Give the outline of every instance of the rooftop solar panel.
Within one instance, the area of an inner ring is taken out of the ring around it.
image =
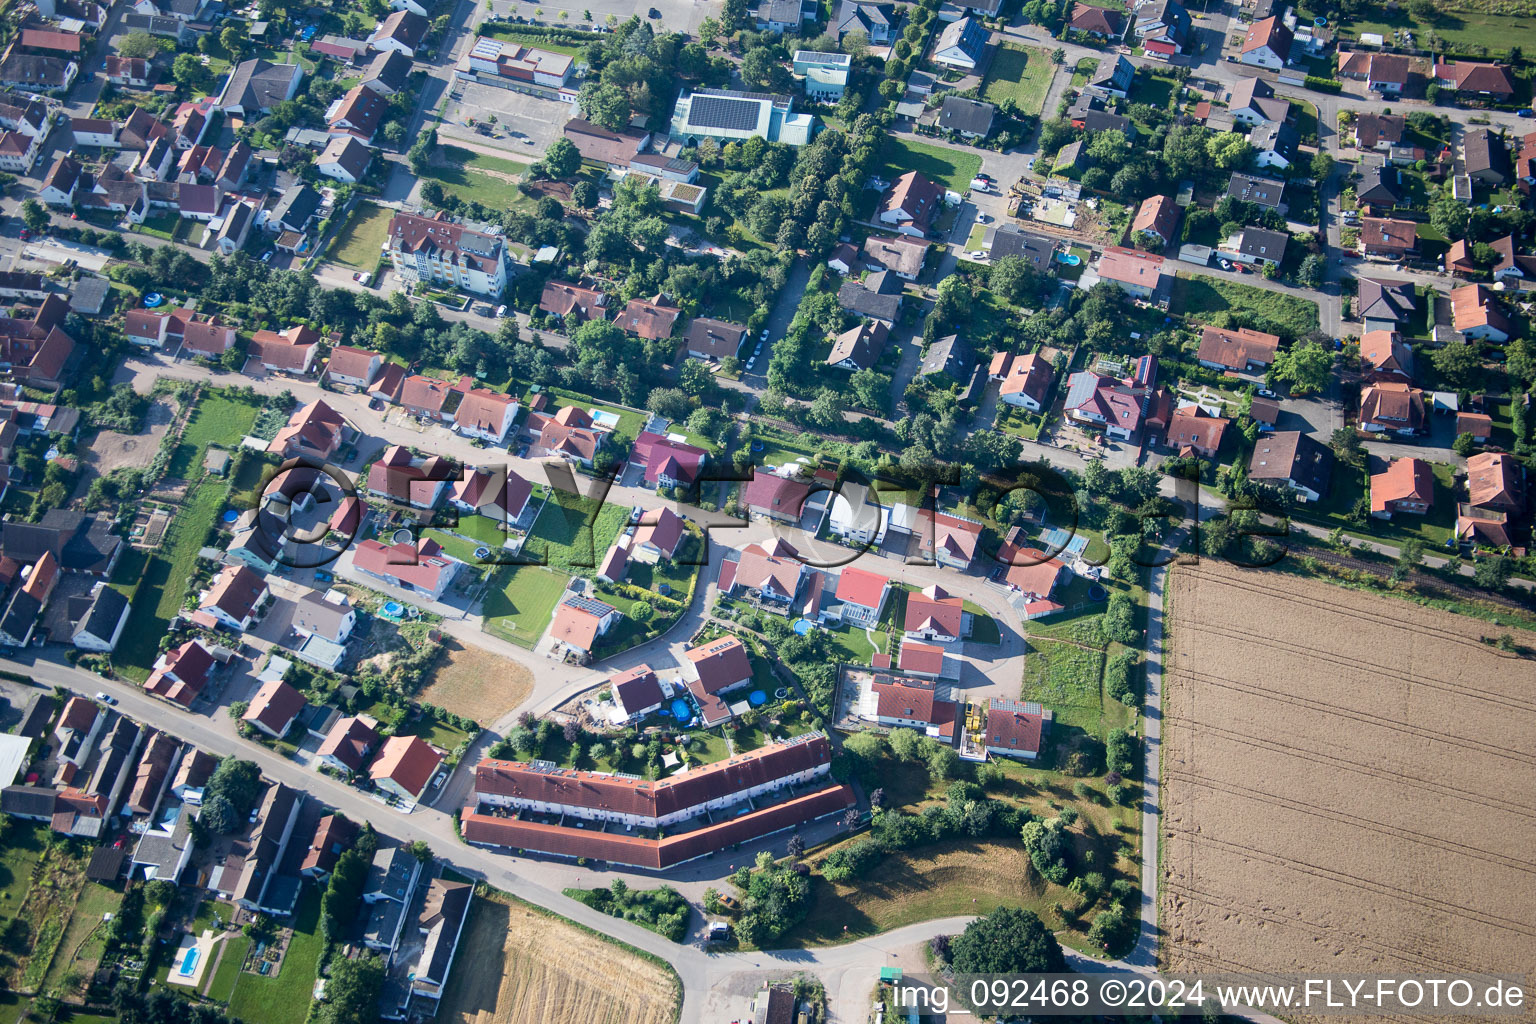
[[[729,97],[695,95],[690,106],[688,121],[689,125],[724,130],[742,131],[754,129],[758,124],[761,107],[760,102]]]

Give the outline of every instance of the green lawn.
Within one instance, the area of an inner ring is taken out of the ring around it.
[[[454,533],[473,539],[494,548],[500,548],[507,538],[501,522],[483,515],[472,514],[470,515],[461,515],[456,525],[451,528]]]
[[[605,503],[600,506],[593,500],[558,489],[550,489],[549,498],[541,508],[522,550],[522,560],[572,572],[593,571],[627,522],[628,510],[623,506]]]
[[[329,260],[363,271],[373,271],[387,242],[388,226],[395,212],[372,203],[360,203],[346,225],[338,234],[329,251]]]
[[[978,606],[969,601],[964,601],[964,610],[972,616],[972,631],[967,638],[968,642],[992,645],[999,645],[1001,641],[1000,629],[996,621],[987,613]]]
[[[423,530],[424,535],[430,537],[443,547],[449,556],[464,562],[469,566],[478,570],[483,567],[494,563],[497,553],[500,549],[499,544],[491,545],[493,550],[490,557],[484,561],[475,557],[476,549],[485,546],[476,541],[466,539],[438,529]]]
[[[1451,10],[1436,4],[1432,19],[1427,20],[1416,17],[1403,4],[1389,12],[1385,3],[1361,4],[1352,16],[1332,23],[1340,32],[1341,38],[1358,37],[1363,33],[1380,33],[1392,40],[1395,29],[1411,29],[1420,40],[1433,32],[1442,38],[1450,52],[1471,53],[1478,47],[1487,47],[1489,57],[1506,54],[1512,43],[1519,45],[1521,40],[1529,39],[1536,20],[1529,16],[1479,11]],[[1299,12],[1307,18],[1324,13],[1331,19],[1338,19],[1338,7],[1331,7],[1324,11],[1313,9],[1314,4],[1302,3]],[[1521,5],[1509,5],[1505,10],[1518,10]],[[1480,4],[1460,6],[1492,6]]]
[[[1370,495],[1367,471],[1344,465],[1337,466],[1332,478],[1329,494],[1318,504],[1298,507],[1296,517],[1329,528],[1342,526],[1351,536],[1398,544],[1411,539],[1421,540],[1431,554],[1439,553],[1454,530],[1456,511],[1454,480],[1455,468],[1449,464],[1430,463],[1434,478],[1433,506],[1427,515],[1396,513],[1391,520],[1367,519],[1365,525],[1357,527],[1347,517],[1357,501]],[[1411,449],[1402,452],[1403,457],[1411,457],[1413,453]],[[1384,464],[1378,462],[1378,469],[1385,469]]]
[[[1277,332],[1293,340],[1318,329],[1319,323],[1317,303],[1286,294],[1213,277],[1192,274],[1181,270],[1172,286],[1171,312],[1193,316],[1196,320],[1213,313],[1225,311],[1242,311],[1262,319]]]
[[[841,625],[827,630],[827,635],[833,646],[843,652],[842,660],[849,663],[867,665],[871,663],[872,656],[876,651],[864,628],[847,625]]]
[[[215,974],[206,984],[205,993],[208,997],[222,1003],[229,1003],[240,975],[240,969],[252,941],[242,934],[237,933],[226,939],[222,945],[222,956]]]
[[[492,22],[485,22],[477,30],[480,34],[504,40],[523,43],[528,46],[577,58],[582,56],[583,46],[563,42],[540,35],[517,31],[515,25],[504,25]],[[593,39],[601,38],[594,33]]]
[[[613,414],[619,420],[613,434],[633,440],[643,429],[647,418],[646,414],[633,410],[601,403],[579,394],[547,387],[543,393],[547,396],[549,404],[545,411],[551,415],[568,406],[574,406],[590,413],[594,410]],[[524,398],[525,404],[531,397],[531,393]]]
[[[996,104],[1010,97],[1024,113],[1037,115],[1041,113],[1057,67],[1051,62],[1049,52],[1042,48],[1006,43],[995,52],[982,89],[982,100]]]
[[[486,591],[482,606],[485,631],[531,650],[548,624],[570,576],[534,566],[506,566],[501,568]]]
[[[1105,655],[1100,651],[1031,635],[1025,659],[1026,665],[1021,693],[1023,699],[1040,702],[1054,711],[1058,724],[1080,727],[1091,736],[1099,735],[1101,712],[1101,680]]]
[[[1099,61],[1093,58],[1081,58],[1075,66],[1070,85],[1072,89],[1080,89],[1086,85],[1098,68]]]
[[[301,893],[294,919],[294,932],[279,972],[275,977],[262,977],[246,972],[239,976],[229,1006],[231,1014],[249,1021],[259,1021],[263,1024],[303,1024],[313,1001],[313,989],[318,970],[318,960],[324,944],[319,929],[320,894],[316,887],[306,884]]]
[[[424,715],[414,722],[408,723],[401,728],[400,735],[416,735],[426,742],[450,754],[461,744],[471,739],[471,735],[462,729],[429,716]]]
[[[140,232],[168,241],[173,240],[181,218],[174,213],[163,213],[155,216],[146,218],[137,228]]]
[[[459,147],[447,146],[442,148],[444,156],[450,163],[450,167],[433,166],[428,175],[441,183],[447,191],[467,201],[477,202],[492,209],[506,210],[529,205],[529,200],[518,191],[516,184],[527,169],[529,163],[491,157]]]
[[[907,171],[919,172],[937,184],[963,194],[981,168],[981,157],[977,154],[962,152],[887,135],[880,149],[881,164],[876,174],[887,181],[893,181]]]

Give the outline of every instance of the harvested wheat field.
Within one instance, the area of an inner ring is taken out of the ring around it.
[[[1186,972],[1367,973],[1536,973],[1536,665],[1479,642],[1504,630],[1474,619],[1290,576],[1205,563],[1171,574],[1163,736],[1165,869],[1160,916],[1167,969]]]
[[[520,904],[476,897],[460,943],[460,964],[452,973],[437,1018],[442,1024],[673,1024],[675,977],[666,969],[560,919]]]
[[[471,718],[482,726],[488,726],[526,701],[533,688],[532,671],[522,664],[476,648],[466,647],[452,636],[444,636],[443,655],[437,666],[432,682],[421,694],[421,699],[461,716]]]

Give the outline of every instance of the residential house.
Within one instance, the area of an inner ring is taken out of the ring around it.
[[[285,458],[305,456],[320,460],[330,459],[355,432],[347,424],[343,416],[320,399],[297,409],[268,445],[267,451]]]
[[[558,280],[545,282],[541,295],[539,309],[545,313],[563,317],[575,312],[583,320],[601,320],[607,317],[608,296],[600,289]]]
[[[477,469],[463,475],[450,494],[449,503],[463,512],[482,515],[504,524],[516,523],[522,516],[532,495],[532,485],[515,471],[508,469],[489,470]]]
[[[827,365],[854,372],[872,368],[879,359],[889,335],[889,330],[884,320],[868,320],[838,335],[833,342],[831,350],[825,361]],[[851,287],[845,283],[844,288]]]
[[[746,649],[739,638],[727,635],[684,650],[683,678],[688,689],[698,703],[704,723],[709,726],[729,718],[730,712],[719,695],[750,683],[753,678],[753,669]]]
[[[653,300],[631,299],[615,321],[625,332],[649,340],[660,340],[670,337],[681,312],[680,308],[665,303],[662,296],[658,295]]]
[[[1452,289],[1451,296],[1452,321],[1454,329],[1466,338],[1503,343],[1513,336],[1515,328],[1501,304],[1490,289],[1480,284],[1470,284]]]
[[[1396,330],[1368,330],[1360,338],[1359,348],[1362,370],[1370,381],[1393,380],[1408,382],[1413,378],[1413,352]]]
[[[981,741],[987,753],[1030,761],[1037,760],[1045,736],[1053,719],[1052,711],[1035,702],[1022,702],[992,698],[987,706],[984,734]]]
[[[878,271],[867,275],[862,281],[846,281],[838,288],[838,305],[847,311],[869,320],[880,321],[887,328],[899,319],[903,299],[904,287],[897,275],[888,271]]]
[[[506,287],[509,263],[504,238],[471,230],[448,220],[446,213],[440,212],[436,217],[397,212],[391,219],[388,236],[388,253],[393,267],[406,281],[439,283],[458,287],[482,296],[499,297]]]
[[[1053,255],[1057,245],[1056,240],[1045,236],[1028,232],[1013,224],[1001,224],[995,230],[989,229],[985,237],[990,256],[994,260],[1010,257],[1020,258],[1040,272],[1049,273],[1052,269]]]
[[[861,31],[872,45],[884,45],[891,41],[893,31],[898,19],[897,8],[893,3],[865,2],[858,0],[840,0],[829,29],[841,43],[847,34]]]
[[[967,571],[976,555],[983,526],[980,522],[953,514],[924,509],[919,512],[920,555],[924,558],[932,559],[936,564],[961,571]]]
[[[54,508],[47,511],[38,523],[30,523],[17,520],[0,521],[0,557],[8,558],[21,565],[36,564],[47,552],[65,573],[85,573],[102,580],[110,576],[125,545],[122,538],[112,533],[110,522],[96,516],[90,516],[80,511]]]
[[[383,357],[380,353],[354,346],[336,346],[331,351],[323,376],[332,383],[365,389],[378,375],[383,364]]]
[[[698,478],[708,456],[708,452],[699,447],[649,431],[642,431],[631,446],[630,463],[641,470],[643,479],[647,486],[669,488],[688,485]]]
[[[1394,513],[1401,512],[1423,515],[1433,506],[1434,476],[1429,464],[1417,458],[1401,458],[1389,461],[1385,470],[1370,476],[1370,506],[1372,516],[1389,520]]]
[[[399,10],[391,14],[378,24],[368,39],[369,46],[376,51],[394,51],[410,58],[414,57],[427,36],[430,25],[426,18],[410,10]]]
[[[758,0],[754,16],[755,27],[760,31],[767,31],[782,35],[786,33],[800,34],[805,23],[815,21],[817,17],[816,7],[805,0]]]
[[[1107,56],[1101,60],[1099,66],[1083,87],[1084,91],[1106,97],[1126,98],[1134,82],[1136,68],[1125,56],[1117,54],[1112,57]],[[1095,13],[1086,16],[1091,19],[1101,17],[1118,22],[1121,18],[1120,12],[1078,3],[1075,7]]]
[[[1425,406],[1422,392],[1401,381],[1381,380],[1364,387],[1360,395],[1359,427],[1366,432],[1401,437],[1410,437],[1422,432],[1425,426]]]
[[[198,640],[193,639],[175,647],[161,655],[153,665],[153,670],[143,688],[148,692],[184,707],[190,707],[210,679],[216,663],[212,653]]]
[[[413,802],[419,799],[445,759],[441,753],[418,736],[392,736],[384,742],[369,769],[370,778],[376,788],[403,801]]]
[[[904,234],[896,236],[871,235],[865,240],[862,250],[866,267],[873,271],[881,269],[886,270],[907,281],[915,281],[921,273],[931,245],[919,237]]]
[[[623,614],[613,606],[590,597],[571,595],[565,598],[556,609],[549,631],[549,636],[557,650],[566,648],[584,657],[590,656],[597,645],[597,640],[608,633],[623,618]]]
[[[277,64],[258,57],[239,63],[231,73],[216,103],[217,109],[248,120],[270,112],[278,103],[291,100],[296,96],[303,74],[303,68],[296,64]]]
[[[1176,0],[1147,0],[1136,7],[1134,29],[1145,55],[1150,59],[1167,61],[1173,56],[1184,51],[1189,42],[1191,19],[1187,10]]]
[[[484,388],[471,388],[465,392],[453,414],[454,430],[461,435],[482,440],[497,446],[503,445],[520,409],[519,401],[512,396]]]
[[[1483,452],[1469,457],[1467,461],[1467,482],[1470,506],[1475,509],[1504,514],[1511,517],[1518,517],[1525,509],[1525,491],[1522,468],[1511,455],[1505,453]]]
[[[962,639],[968,614],[963,611],[961,598],[949,594],[938,585],[931,585],[919,592],[908,594],[904,616],[903,627],[905,638],[947,643]]]
[[[1394,331],[1411,319],[1417,305],[1417,298],[1411,282],[1359,278],[1355,304],[1356,314],[1363,322],[1367,333],[1378,330]]]
[[[1433,78],[1440,89],[1455,91],[1458,99],[1497,103],[1509,102],[1514,93],[1514,84],[1508,68],[1501,64],[1470,61],[1436,61],[1433,70]]]
[[[278,875],[303,804],[305,795],[275,782],[267,791],[257,810],[257,819],[231,895],[232,900],[249,913],[260,912],[285,917],[296,903],[299,889],[296,879],[281,879]],[[227,864],[224,869],[226,874],[231,870]]]
[[[210,224],[209,230],[216,248],[223,255],[230,256],[244,247],[256,218],[255,210],[252,204],[241,202],[233,202],[226,210],[223,216]]]
[[[627,725],[655,712],[668,700],[650,665],[637,665],[631,668],[608,677],[608,689],[613,692],[613,725]]]
[[[1071,30],[1084,33],[1101,40],[1120,40],[1124,34],[1124,15],[1119,11],[1079,2],[1074,3],[1068,25]]]
[[[1286,207],[1284,200],[1285,182],[1278,180],[1234,172],[1229,181],[1226,195],[1244,202],[1252,203],[1266,211],[1275,211],[1284,214]]]
[[[355,715],[340,719],[334,724],[317,750],[317,756],[321,763],[343,773],[354,774],[363,770],[369,757],[380,741],[376,720],[366,715]]]
[[[638,562],[654,565],[660,561],[672,559],[686,534],[686,530],[682,518],[667,508],[656,510],[647,510],[637,525],[629,552],[629,557]]]
[[[928,377],[943,375],[955,383],[963,384],[967,382],[975,365],[973,356],[968,346],[955,333],[937,339],[927,347],[917,371],[917,376]]]
[[[809,568],[787,541],[777,538],[770,542],[749,544],[741,550],[736,561],[722,563],[717,587],[721,593],[747,597],[767,610],[783,614],[789,611],[809,573]]]
[[[109,586],[98,584],[95,588],[86,611],[75,624],[71,642],[78,649],[98,653],[110,653],[114,650],[129,616],[130,606],[121,592]]]
[[[716,361],[729,357],[736,357],[749,332],[744,326],[708,317],[700,317],[692,320],[685,334],[688,355],[695,358]]]
[[[290,625],[294,633],[304,638],[317,637],[333,644],[342,644],[347,640],[356,624],[356,612],[344,591],[331,589],[323,593],[309,591],[295,603]]]
[[[340,814],[332,813],[320,818],[299,870],[300,876],[321,882],[328,878],[342,853],[353,846],[359,832],[358,827]]]
[[[388,449],[371,465],[367,480],[367,488],[370,495],[421,509],[435,508],[449,484],[462,476],[456,464],[440,456],[418,457],[404,446],[396,445]]]
[[[1465,131],[1462,136],[1462,160],[1465,173],[1477,183],[1490,187],[1498,187],[1507,183],[1513,175],[1509,154],[1501,137],[1488,128],[1478,128]]]
[[[838,604],[838,612],[842,622],[861,628],[873,626],[879,621],[891,589],[891,581],[884,576],[852,566],[846,566],[839,572],[835,594]]]
[[[1232,85],[1228,98],[1229,113],[1235,122],[1253,127],[1266,123],[1283,123],[1289,118],[1290,100],[1275,95],[1273,88],[1269,83],[1259,77],[1241,77]]]
[[[586,411],[574,406],[565,406],[553,416],[530,417],[530,430],[537,424],[537,431],[531,450],[535,457],[557,457],[590,468],[598,450],[602,447],[608,433],[595,428],[592,418]]]
[[[1400,206],[1406,205],[1407,194],[1400,169],[1387,163],[1364,168],[1361,173],[1361,180],[1356,188],[1356,200],[1366,213],[1385,214]]]
[[[984,140],[991,132],[997,108],[992,104],[950,95],[942,103],[937,124],[943,130],[955,132],[969,140]]]
[[[280,372],[300,376],[307,376],[313,372],[313,365],[319,350],[320,334],[303,324],[290,327],[281,332],[258,330],[253,334],[249,349],[249,357],[269,372]]]
[[[944,201],[944,191],[921,173],[910,171],[901,175],[883,196],[877,215],[880,223],[892,226],[901,233],[921,237],[926,234]]]
[[[1384,96],[1395,96],[1401,94],[1407,84],[1411,62],[1407,56],[1398,54],[1377,53],[1372,55],[1366,79],[1368,89]]]
[[[1140,204],[1131,226],[1132,238],[1145,243],[1154,238],[1156,244],[1147,244],[1148,248],[1160,249],[1173,242],[1180,215],[1180,209],[1172,196],[1156,195],[1146,199]]]
[[[1249,135],[1249,141],[1253,149],[1253,160],[1257,167],[1287,169],[1296,158],[1299,134],[1294,124],[1288,121],[1278,122],[1267,121],[1255,127]]]
[[[0,619],[0,642],[13,647],[23,648],[29,645],[36,630],[42,620],[42,614],[59,580],[60,571],[59,564],[51,552],[45,551],[37,562],[20,570],[25,580],[21,586],[14,589]]]
[[[345,183],[355,183],[363,179],[371,162],[372,154],[368,147],[348,133],[331,138],[317,160],[316,169],[321,175]]]
[[[809,485],[800,480],[759,471],[754,473],[752,479],[743,485],[741,492],[741,505],[751,514],[793,524],[797,524],[804,510],[805,502],[810,490]]]
[[[1271,16],[1251,24],[1241,45],[1239,61],[1246,65],[1275,70],[1285,67],[1289,59],[1294,35],[1279,16]]]
[[[1256,443],[1249,464],[1249,479],[1275,483],[1297,492],[1306,501],[1318,501],[1328,493],[1334,462],[1333,454],[1328,448],[1301,431],[1284,431],[1262,435]]]
[[[263,577],[244,566],[226,566],[212,581],[209,587],[199,594],[199,612],[210,617],[220,625],[238,632],[245,632],[252,628],[259,617],[260,611],[270,597],[270,592]]]
[[[1166,293],[1164,266],[1166,261],[1160,256],[1112,246],[1102,254],[1095,267],[1100,279],[1114,283],[1134,299],[1150,302]],[[1162,0],[1169,4],[1173,0]]]
[[[298,718],[308,707],[308,703],[300,692],[280,679],[266,681],[251,699],[241,720],[275,739],[282,739],[287,734]]]
[[[836,103],[843,97],[852,67],[852,57],[847,54],[798,50],[793,53],[792,64],[793,72],[802,82],[808,98],[822,103]]]
[[[1024,408],[1033,413],[1042,412],[1054,378],[1054,369],[1046,359],[1036,353],[1018,354],[1001,352],[994,354],[989,370],[989,377],[1000,382],[999,393],[1001,402]]]
[[[354,550],[353,565],[358,571],[392,585],[434,601],[440,599],[463,563],[445,553],[436,541],[423,537],[414,544],[405,542],[389,545],[371,539],[360,542]]]
[[[423,941],[414,969],[410,974],[410,996],[430,1001],[435,1006],[442,996],[474,894],[473,884],[435,878],[429,884],[424,906],[418,918],[418,929]]]
[[[1356,117],[1353,127],[1353,138],[1357,148],[1369,151],[1389,152],[1392,148],[1401,144],[1406,131],[1406,119],[1404,115],[1381,114],[1369,112],[1359,112]]]
[[[1412,254],[1417,250],[1417,226],[1415,222],[1401,219],[1364,217],[1361,222],[1359,243],[1363,255],[1397,260]]]
[[[72,206],[76,192],[84,176],[83,166],[65,153],[59,153],[55,158],[50,170],[44,178],[38,196],[41,201],[51,206]]]
[[[375,53],[364,71],[362,78],[363,85],[385,96],[390,96],[406,87],[412,72],[412,62],[410,58],[393,50],[388,50]]]

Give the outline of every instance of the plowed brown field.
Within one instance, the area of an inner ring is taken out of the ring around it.
[[[1369,973],[1444,976],[1447,971],[1536,975],[1536,663],[1500,653],[1479,640],[1506,631],[1481,621],[1310,581],[1207,563],[1172,573],[1164,732],[1163,960],[1175,972]]]
[[[476,897],[437,1019],[445,1024],[670,1024],[674,1020],[672,975],[660,967],[561,920],[517,904]]]

